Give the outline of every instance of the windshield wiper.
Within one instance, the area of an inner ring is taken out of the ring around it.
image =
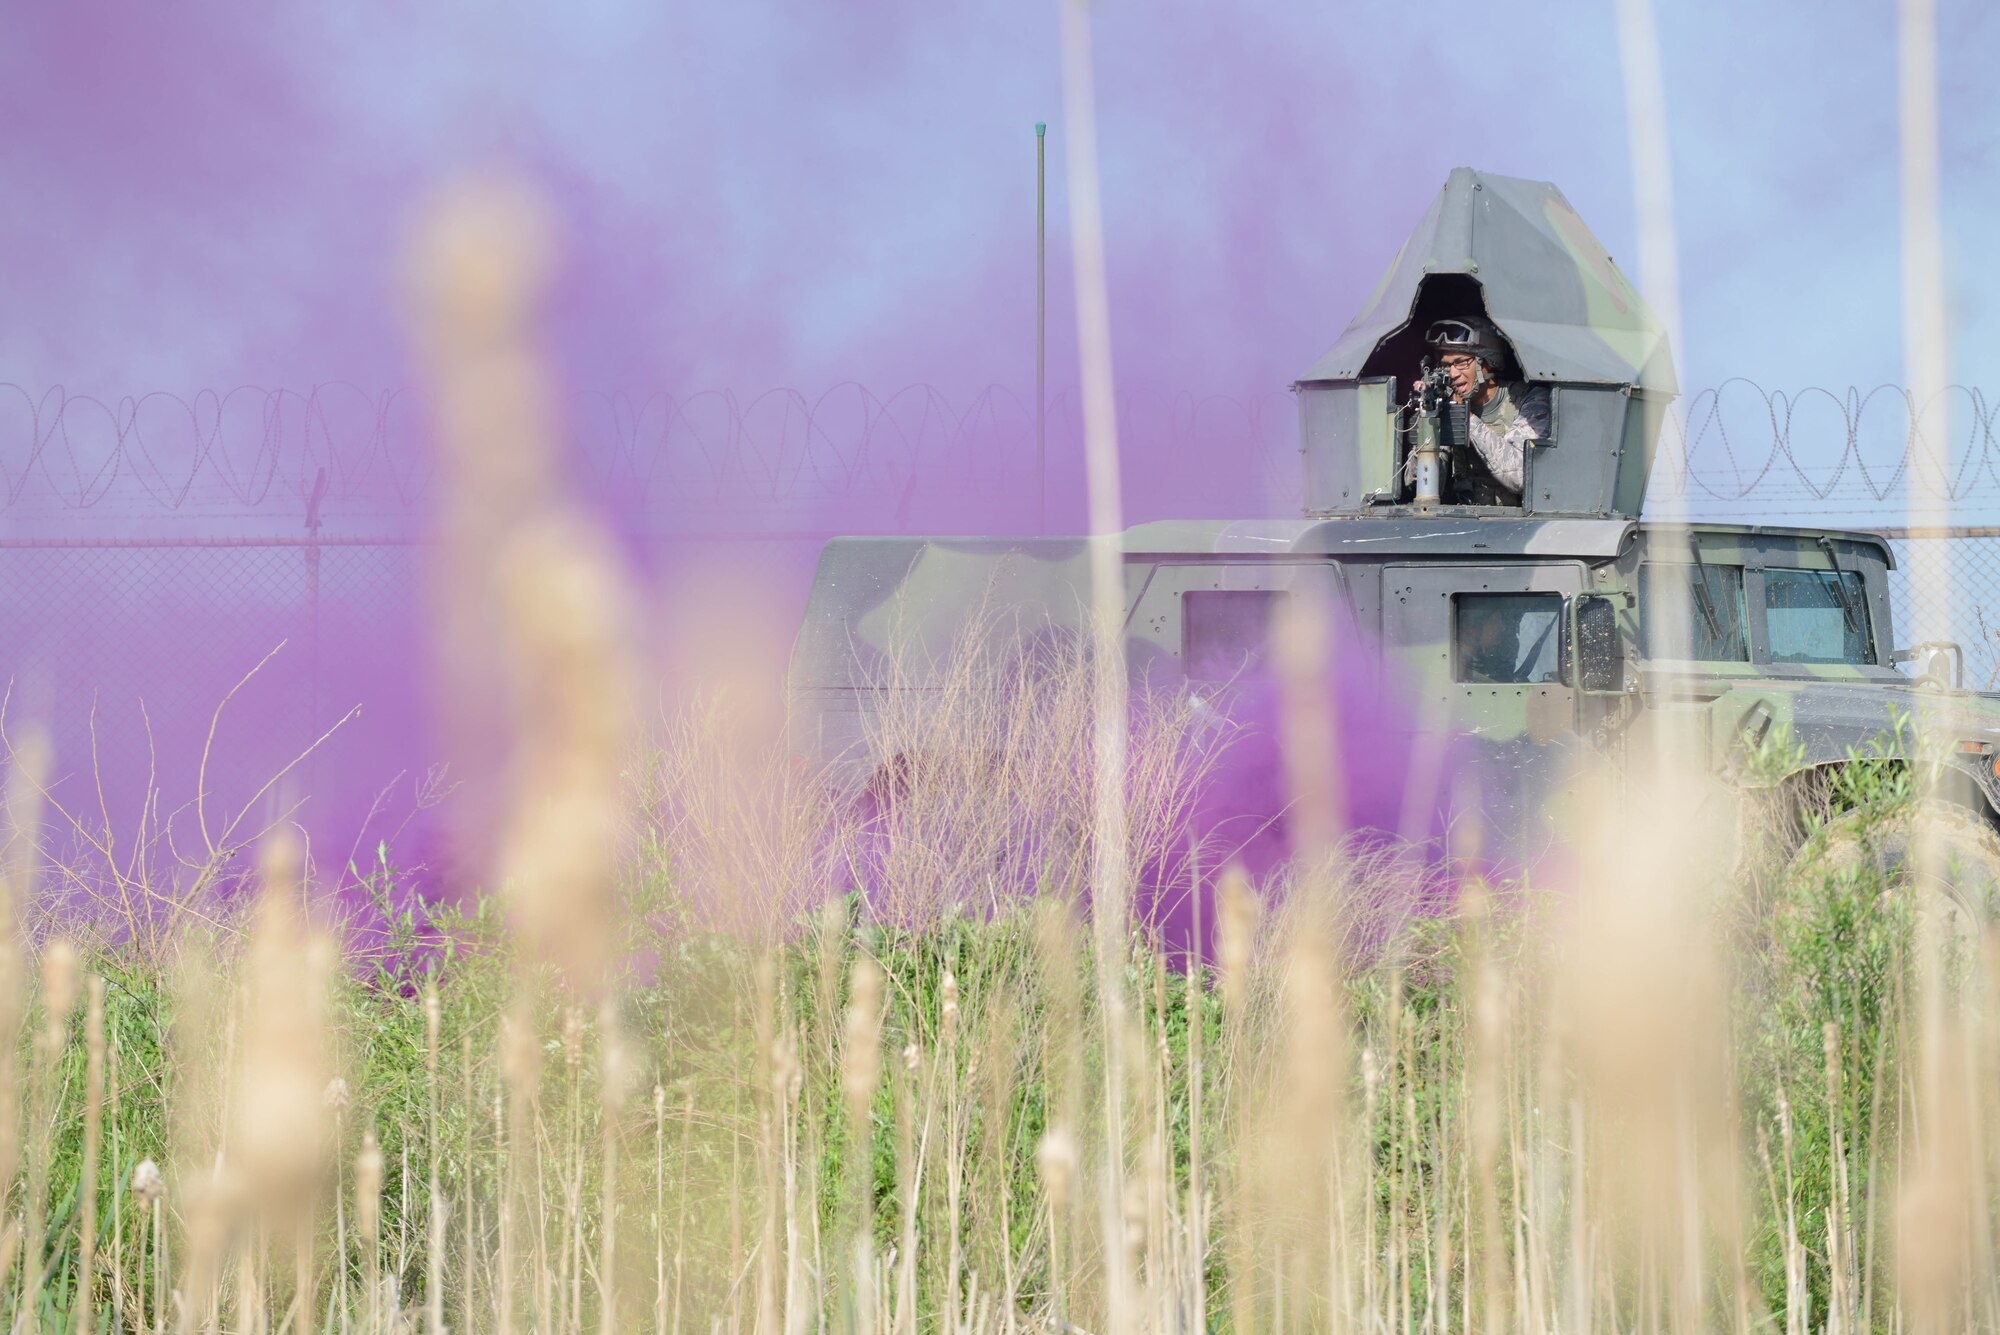
[[[1847,631],[1858,634],[1862,628],[1858,609],[1846,586],[1847,573],[1840,564],[1833,540],[1823,535],[1817,538],[1817,544],[1825,554],[1833,570],[1833,588],[1841,607]]]
[[[1735,631],[1734,616],[1730,618],[1729,632],[1726,636],[1718,619],[1709,583],[1709,572],[1701,554],[1698,539],[1690,533],[1690,547],[1699,580],[1695,590],[1697,600],[1719,649],[1732,651]]]

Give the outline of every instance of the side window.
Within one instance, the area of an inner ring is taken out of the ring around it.
[[[1555,593],[1461,593],[1453,596],[1452,658],[1455,680],[1466,683],[1548,683],[1557,681],[1562,597]]]
[[[1876,660],[1868,616],[1864,579],[1856,572],[1770,568],[1765,571],[1765,617],[1773,663],[1833,664],[1873,664]]]
[[[1737,566],[1646,563],[1641,570],[1641,645],[1646,658],[1681,659],[1708,662],[1747,662],[1749,658],[1744,572]],[[1668,638],[1683,627],[1689,640],[1685,646],[1669,644]]]
[[[1288,596],[1284,591],[1256,590],[1191,590],[1182,595],[1182,664],[1187,678],[1198,681],[1226,681],[1261,666],[1267,657],[1271,627],[1279,604]]]

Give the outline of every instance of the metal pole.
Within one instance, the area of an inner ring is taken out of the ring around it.
[[[322,526],[321,506],[328,487],[328,470],[320,467],[308,498],[305,519],[307,538],[304,550],[306,590],[307,642],[308,738],[315,739],[320,735],[320,698],[322,693],[321,628],[321,561],[320,534]],[[304,779],[309,795],[317,790],[319,759],[316,746],[308,757]]]
[[[1046,124],[1038,121],[1035,126],[1037,145],[1037,209],[1036,224],[1037,304],[1036,359],[1037,413],[1036,417],[1038,532],[1046,533],[1045,314],[1045,146]]]

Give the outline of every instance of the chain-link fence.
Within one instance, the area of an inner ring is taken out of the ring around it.
[[[1967,686],[1982,690],[2000,689],[2000,527],[1966,526],[1912,532],[1909,528],[1890,526],[1877,530],[1888,536],[1897,564],[1889,579],[1895,634],[1899,643],[1909,643],[1920,624],[1939,627],[1965,651]],[[1944,587],[1920,592],[1910,574],[1919,543],[1944,547],[1942,565],[1949,578]]]
[[[0,667],[8,681],[7,740],[13,744],[29,722],[48,729],[56,755],[52,796],[67,816],[58,825],[116,830],[128,842],[147,828],[175,827],[179,852],[188,852],[242,813],[252,830],[292,812],[313,826],[353,828],[383,789],[422,758],[407,742],[418,711],[413,657],[419,650],[416,549],[403,542],[318,539],[199,540],[164,538],[0,539]]]
[[[367,804],[397,770],[421,769],[425,638],[418,525],[431,486],[410,415],[396,395],[372,399],[313,394],[96,401],[0,398],[0,681],[12,681],[7,720],[46,719],[64,763],[57,797],[79,809],[130,808],[155,789],[169,808],[203,802]],[[576,407],[578,490],[600,497],[643,552],[664,533],[681,565],[735,558],[690,540],[781,538],[787,567],[809,565],[819,535],[836,532],[1022,531],[1046,515],[1052,531],[1081,523],[1072,403],[1050,405],[1047,478],[1064,505],[1038,498],[1035,414],[1019,397],[991,388],[962,408],[926,386],[882,397],[849,386],[826,394],[633,399],[598,395]],[[1977,522],[2000,514],[2000,460],[1995,413],[1974,390],[1927,414],[1889,393],[1783,397],[1740,385],[1693,399],[1694,412],[1669,428],[1653,490],[1663,504],[1698,519],[1871,529],[1889,535],[1900,568],[1891,580],[1898,639],[1911,638],[1911,559],[1919,544],[1945,544],[1950,581],[1933,612],[1965,649],[1971,685],[2000,686],[2000,527]],[[1296,425],[1289,400],[1138,393],[1121,405],[1130,516],[1296,513]],[[1941,531],[1908,528],[1912,493],[1947,499],[1965,522]],[[1914,464],[1922,432],[1955,423],[1944,472]],[[285,769],[313,739],[338,725],[335,738],[294,770]]]

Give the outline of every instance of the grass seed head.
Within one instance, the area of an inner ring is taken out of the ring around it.
[[[58,938],[48,946],[42,961],[42,975],[44,999],[52,1029],[59,1030],[73,1014],[81,993],[81,962],[76,948],[66,939]]]
[[[332,943],[306,925],[298,896],[301,865],[297,844],[280,836],[264,849],[264,883],[253,928],[242,1002],[241,1078],[237,1082],[231,1153],[257,1202],[269,1208],[288,1208],[306,1201],[331,1151],[330,1056],[327,1049],[332,981],[337,961]]]
[[[802,1086],[803,1071],[798,1059],[795,1036],[788,1032],[774,1039],[772,1046],[770,1075],[773,1100],[784,1105],[794,1103]]]
[[[408,270],[423,331],[443,353],[473,353],[511,338],[529,322],[553,271],[552,223],[535,194],[508,180],[476,180],[461,185],[437,199],[417,230]]]
[[[851,1115],[858,1125],[873,1101],[880,1076],[880,1032],[883,980],[881,968],[872,958],[861,956],[854,967],[846,1016],[843,1049],[843,1088],[847,1096]]]
[[[156,1161],[149,1157],[141,1160],[134,1168],[130,1183],[130,1189],[133,1195],[142,1202],[149,1205],[164,1196],[164,1183],[161,1171]]]
[[[532,1097],[539,1087],[543,1056],[542,1048],[537,1042],[533,1026],[523,1007],[516,1005],[502,1020],[499,1051],[502,1078],[508,1089],[520,1097]]]
[[[385,1175],[385,1157],[372,1130],[365,1133],[363,1146],[356,1159],[356,1181],[357,1219],[363,1240],[372,1246],[380,1237],[382,1194]]]
[[[601,988],[607,972],[612,920],[625,830],[627,786],[621,775],[628,732],[629,677],[621,628],[630,622],[613,555],[600,532],[575,517],[554,515],[514,534],[501,553],[496,575],[509,659],[514,669],[514,714],[518,739],[512,807],[501,851],[501,872],[517,929],[532,954],[564,969],[573,984],[590,993]]]
[[[1247,1002],[1250,968],[1260,913],[1258,898],[1248,876],[1240,867],[1232,866],[1223,873],[1218,890],[1218,946],[1225,1003],[1232,1016],[1240,1017]]]
[[[350,1093],[348,1085],[344,1078],[336,1076],[328,1082],[322,1094],[322,1102],[325,1107],[336,1112],[343,1112],[350,1104]]]
[[[624,1110],[632,1086],[634,1073],[631,1048],[619,1024],[615,1006],[608,1001],[601,1009],[599,1018],[601,1094],[605,1111],[614,1115]]]
[[[1036,1149],[1036,1165],[1052,1207],[1059,1212],[1067,1208],[1072,1192],[1078,1165],[1078,1157],[1075,1138],[1066,1127],[1056,1126],[1043,1136]]]

